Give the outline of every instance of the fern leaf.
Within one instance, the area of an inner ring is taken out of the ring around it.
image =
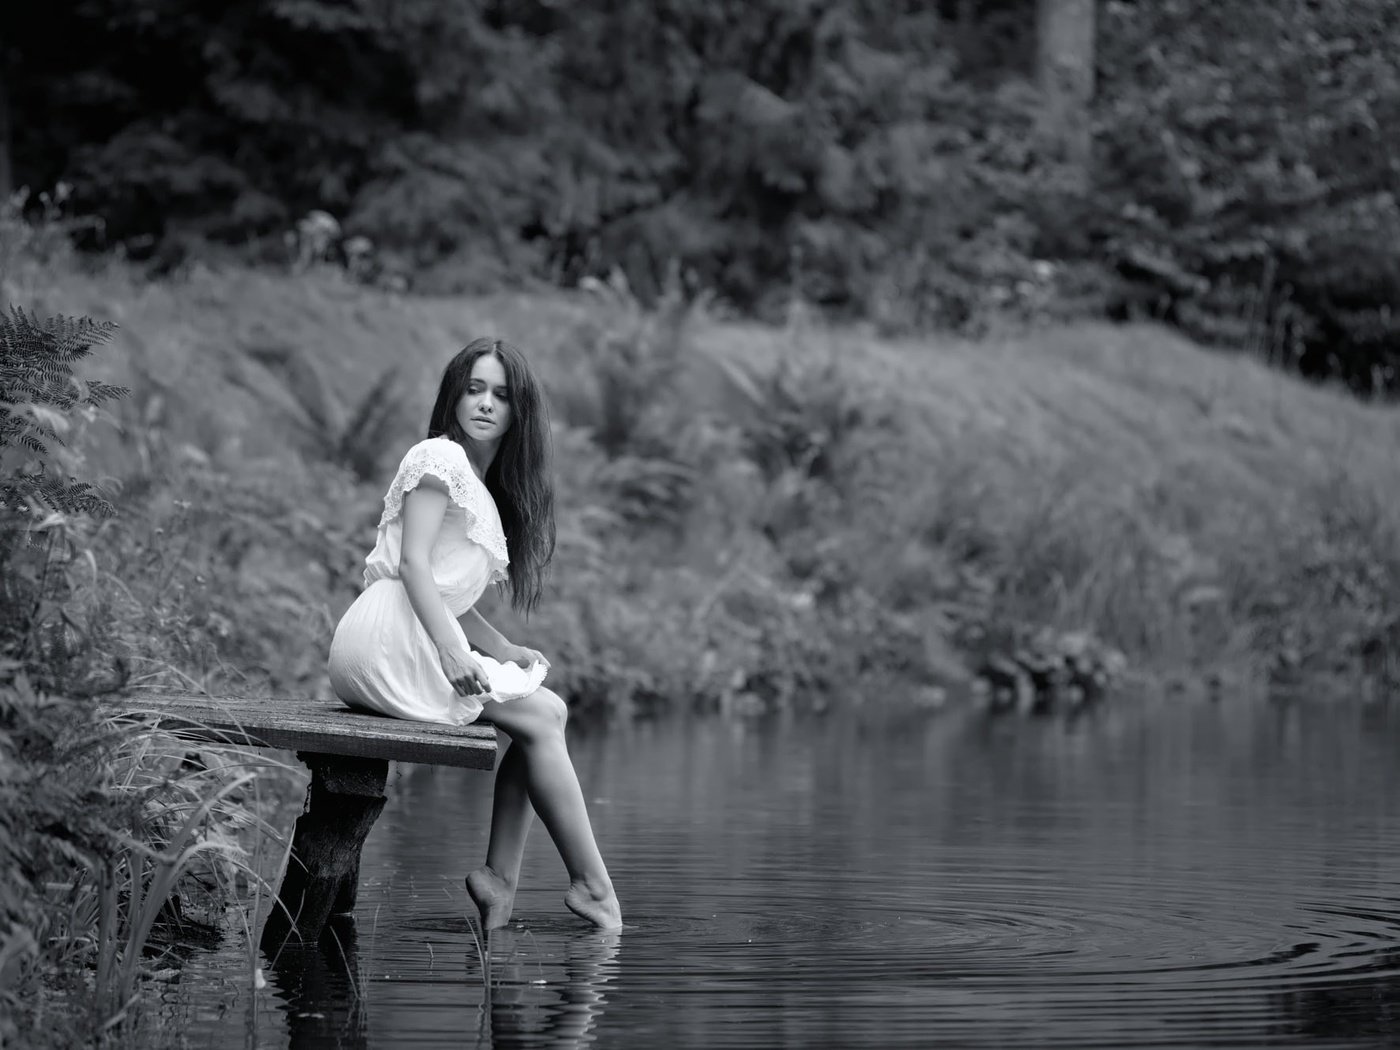
[[[75,376],[71,365],[111,338],[117,326],[83,317],[54,316],[41,321],[20,307],[12,306],[7,313],[0,312],[0,449],[18,448],[45,458],[54,444],[62,445],[70,422],[68,414],[78,405],[98,405],[129,392],[123,387],[99,382],[87,382]],[[107,517],[115,510],[89,483],[21,470],[0,477],[0,505],[11,512],[39,505],[62,512]]]
[[[114,399],[130,395],[130,389],[124,386],[105,383],[97,381],[93,381],[88,384],[87,396],[84,403],[95,406],[100,405]]]

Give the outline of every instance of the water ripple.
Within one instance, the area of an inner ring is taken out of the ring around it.
[[[931,720],[921,732],[865,727],[858,748],[843,725],[738,727],[718,722],[588,738],[574,746],[582,776],[607,802],[593,810],[627,912],[628,928],[616,937],[590,933],[562,909],[563,874],[541,831],[532,841],[514,923],[491,936],[488,971],[483,972],[459,879],[484,849],[487,804],[479,775],[436,770],[405,778],[366,850],[351,972],[312,958],[257,997],[237,990],[238,954],[193,959],[170,1001],[205,1046],[255,1046],[736,1047],[770,1046],[1049,1047],[1382,1046],[1400,1029],[1400,776],[1389,761],[1397,733],[1332,713],[1301,728],[1289,721],[1308,716],[1267,708],[1231,715],[1216,709],[1178,710],[1087,724],[1088,740],[1029,724],[1009,734]],[[220,1024],[241,1009],[249,1024],[236,1039]],[[202,982],[226,996],[190,999]]]

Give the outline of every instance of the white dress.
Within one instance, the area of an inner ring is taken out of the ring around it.
[[[471,652],[490,678],[490,693],[464,696],[455,691],[442,671],[437,650],[414,611],[398,574],[402,537],[403,496],[429,474],[443,482],[451,498],[430,558],[431,573],[450,615],[453,632],[466,644],[466,637],[456,619],[476,604],[488,584],[507,579],[508,553],[495,501],[470,465],[464,449],[450,438],[433,438],[416,443],[404,457],[386,495],[374,548],[366,560],[364,589],[339,622],[330,649],[328,667],[333,692],[348,705],[400,718],[463,725],[477,720],[485,700],[506,701],[532,694],[545,679],[546,667],[537,662],[528,668],[498,661],[478,651]]]

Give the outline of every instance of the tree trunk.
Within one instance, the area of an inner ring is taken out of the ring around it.
[[[976,0],[957,0],[955,36],[961,70],[974,70],[977,59],[977,23]]]
[[[1043,95],[1042,130],[1054,155],[1068,163],[1081,186],[1087,185],[1091,159],[1090,105],[1093,99],[1095,74],[1095,0],[1037,0],[1037,77]]]
[[[0,201],[6,200],[14,191],[11,145],[11,131],[9,99],[5,79],[4,55],[0,55]]]

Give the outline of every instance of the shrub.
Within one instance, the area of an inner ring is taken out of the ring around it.
[[[188,763],[186,747],[143,726],[106,719],[89,697],[124,685],[127,667],[119,651],[129,625],[103,602],[115,581],[99,569],[94,547],[101,535],[93,519],[113,516],[112,503],[72,473],[84,463],[75,439],[80,424],[95,420],[98,407],[126,392],[123,388],[79,380],[72,367],[111,334],[112,326],[81,319],[55,318],[41,322],[16,307],[0,320],[0,597],[0,924],[5,946],[0,952],[0,1036],[23,1045],[74,1045],[131,1028],[133,997],[159,929],[181,921],[181,882],[197,865],[207,876],[228,870],[201,860],[216,854],[236,864],[240,848],[233,831],[252,820],[239,797],[253,774],[221,763]],[[50,999],[55,993],[67,997],[62,1011]]]
[[[628,523],[673,526],[682,518],[690,499],[696,462],[695,436],[704,419],[687,394],[693,329],[704,308],[703,301],[687,299],[674,279],[658,307],[648,310],[633,296],[623,276],[616,272],[610,282],[589,285],[602,300],[603,309],[572,330],[567,339],[561,379],[552,385],[551,399],[567,429],[586,435],[597,456],[580,447],[570,469],[588,477],[584,498]]]
[[[0,319],[0,488],[0,646],[0,652],[19,662],[42,688],[92,689],[93,657],[90,632],[67,604],[96,566],[84,544],[85,516],[110,517],[114,508],[92,485],[73,476],[84,458],[70,440],[80,422],[95,420],[97,407],[128,392],[124,388],[77,379],[72,367],[112,334],[114,327],[87,319],[53,318],[41,322],[16,307]],[[121,679],[120,670],[105,686],[114,688]]]
[[[734,394],[742,399],[740,430],[746,450],[767,481],[775,481],[788,472],[830,483],[839,482],[854,436],[869,429],[890,429],[890,413],[875,406],[860,378],[842,364],[835,355],[790,351],[770,370],[759,372],[753,366],[725,357],[718,360]]]
[[[1277,520],[1260,523],[1252,542],[1241,544],[1239,553],[1228,567],[1236,615],[1253,624],[1252,648],[1263,674],[1277,686],[1350,690],[1363,682],[1384,689],[1400,683],[1400,670],[1395,657],[1400,641],[1400,545],[1400,518],[1383,498],[1343,472],[1338,477],[1303,488],[1302,500],[1309,513],[1302,520],[1282,508]],[[1268,551],[1270,562],[1263,565],[1253,552]]]

